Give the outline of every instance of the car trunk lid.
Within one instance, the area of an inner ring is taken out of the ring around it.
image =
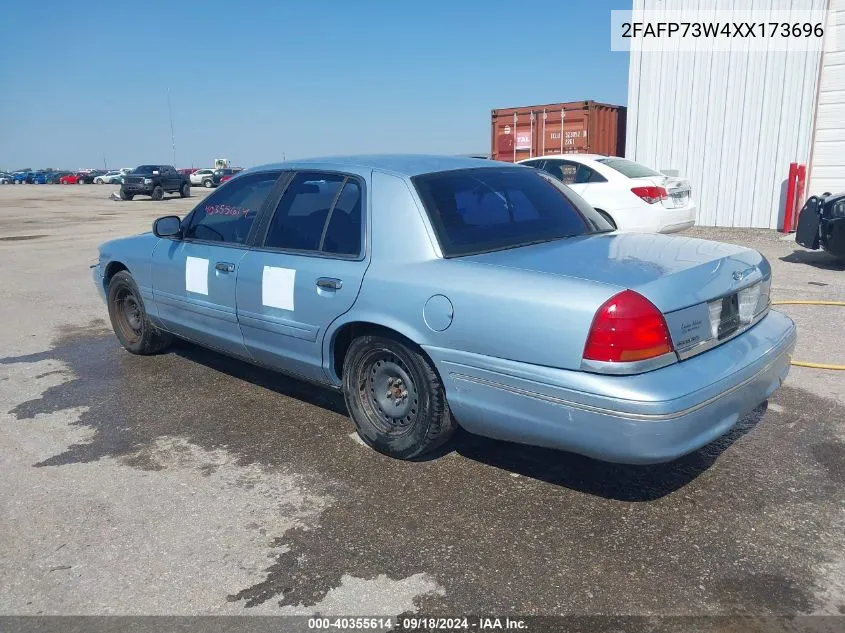
[[[665,314],[719,297],[769,276],[769,263],[756,251],[728,244],[692,238],[650,234],[624,234],[608,233],[563,239],[550,242],[469,256],[463,259],[483,264],[534,271],[541,273],[567,276],[634,290],[645,296]]]
[[[757,251],[733,245],[697,239],[653,234],[600,234],[577,237],[471,256],[465,259],[481,264],[526,270],[587,280],[609,285],[609,296],[628,288],[644,296],[664,314],[675,349],[681,359],[703,352],[739,334],[762,318],[769,309],[770,265]]]

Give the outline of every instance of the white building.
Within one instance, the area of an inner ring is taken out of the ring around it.
[[[694,51],[642,50],[633,39],[630,57],[626,156],[660,170],[675,170],[690,180],[698,206],[698,225],[778,228],[782,223],[787,175],[791,161],[808,165],[807,195],[845,190],[845,0],[713,0],[703,3],[692,0],[633,0],[634,21],[641,11],[685,11],[707,7],[722,21],[734,11],[738,22],[747,20],[747,11],[791,11],[796,21],[807,15],[806,10],[829,10],[836,27],[825,31],[827,47],[811,46],[811,39],[803,39],[805,50],[716,51],[703,40],[696,42]]]

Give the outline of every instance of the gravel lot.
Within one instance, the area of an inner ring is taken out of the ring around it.
[[[123,352],[113,335],[88,273],[101,240],[147,230],[155,216],[186,213],[197,199],[119,202],[106,199],[115,186],[0,186],[0,320],[0,564],[0,614],[403,614],[752,614],[845,613],[845,373],[795,368],[784,387],[721,441],[674,463],[644,468],[611,465],[568,454],[507,444],[461,434],[440,458],[418,463],[393,462],[358,443],[339,396],[183,343],[164,355],[142,359]],[[775,231],[695,228],[684,235],[734,242],[761,250],[774,265],[774,299],[845,299],[845,266],[780,239]],[[783,307],[800,325],[797,359],[845,364],[841,308]]]

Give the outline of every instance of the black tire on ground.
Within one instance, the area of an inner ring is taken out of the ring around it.
[[[94,180],[94,184],[104,184],[103,180],[101,178],[97,178]]]
[[[437,448],[450,439],[457,426],[451,414],[441,380],[429,361],[419,350],[397,339],[383,336],[363,336],[353,340],[346,355],[343,370],[343,388],[345,400],[359,435],[364,442],[379,452],[398,459],[411,459]]]
[[[181,197],[184,198],[190,197],[191,193],[190,186],[188,183],[183,183],[183,184],[179,192]]]
[[[134,196],[134,194],[128,193],[122,189],[121,189],[119,194],[121,199],[129,201],[133,200]]]
[[[77,181],[77,184],[81,185],[84,184],[84,180],[81,178],[80,177]]]
[[[153,190],[151,194],[152,200],[161,200],[164,195],[164,189],[160,186],[156,186]]]
[[[203,181],[203,187],[208,188],[212,188],[213,184],[211,180],[209,179],[207,179]]]
[[[606,212],[602,210],[598,209],[597,208],[597,212],[612,226],[614,230],[618,228],[617,225],[611,216]]]
[[[111,278],[108,286],[107,299],[108,311],[113,329],[122,346],[131,353],[141,355],[154,354],[163,350],[172,343],[172,335],[158,329],[149,321],[140,292],[130,273],[126,271],[120,271]]]

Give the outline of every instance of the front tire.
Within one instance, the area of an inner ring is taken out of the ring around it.
[[[134,194],[128,193],[125,190],[121,189],[119,194],[121,199],[126,201],[130,201],[134,199]]]
[[[172,341],[172,335],[156,328],[149,320],[138,288],[131,275],[126,271],[120,271],[111,278],[108,288],[108,310],[113,329],[122,346],[131,353],[141,355],[148,355],[157,353],[169,346]]]
[[[181,197],[181,198],[185,198],[190,197],[191,193],[190,189],[190,185],[187,183],[183,183],[183,184],[179,192]]]
[[[104,184],[104,181],[100,178],[96,178],[94,181],[95,184],[100,184],[100,185]]]
[[[158,201],[162,199],[164,194],[164,189],[160,186],[156,186],[153,190],[151,194],[152,200]]]
[[[441,380],[427,358],[418,350],[397,339],[380,336],[362,336],[352,342],[346,355],[343,371],[343,388],[345,400],[359,435],[364,442],[379,452],[398,459],[412,459],[435,449],[447,441],[455,432],[456,424],[451,414]]]

